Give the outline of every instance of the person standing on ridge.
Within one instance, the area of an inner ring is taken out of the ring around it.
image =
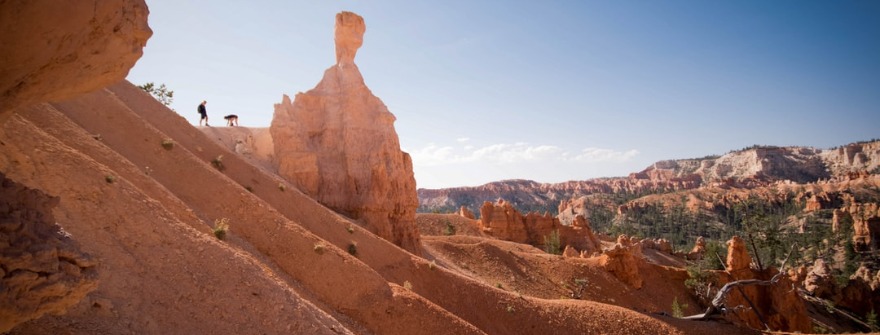
[[[206,108],[205,106],[207,102],[206,101],[202,101],[202,102],[198,107],[198,113],[199,113],[201,117],[199,123],[200,127],[202,123],[203,119],[205,123],[205,126],[209,126],[208,122],[208,118]]]

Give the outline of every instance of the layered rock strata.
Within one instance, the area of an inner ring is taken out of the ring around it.
[[[58,202],[58,198],[51,197],[38,190],[30,189],[8,179],[0,172],[0,266],[0,333],[8,331],[18,324],[38,318],[46,314],[62,314],[96,288],[98,284],[96,267],[97,263],[88,255],[80,251],[78,245],[57,225],[51,212]]]
[[[409,154],[401,151],[398,137],[393,125],[396,118],[378,98],[368,89],[354,60],[357,49],[361,46],[365,27],[363,19],[354,13],[342,12],[337,15],[335,37],[338,63],[326,70],[320,83],[313,89],[305,93],[298,93],[293,101],[285,95],[281,103],[275,105],[275,114],[270,128],[279,174],[296,185],[304,192],[331,209],[358,221],[372,232],[412,252],[418,252],[419,237],[415,224],[415,211],[418,205],[411,159]]]

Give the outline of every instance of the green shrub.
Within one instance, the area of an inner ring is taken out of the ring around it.
[[[358,252],[357,243],[353,241],[348,245],[348,246],[347,250],[350,255],[357,257]]]
[[[286,186],[282,183],[279,183],[278,186],[279,190],[283,192],[286,190]]]
[[[350,225],[345,229],[351,234],[352,234],[356,231],[355,230],[352,225]]]
[[[404,281],[403,286],[406,289],[411,291],[413,286],[412,286],[411,282],[407,281]]]
[[[226,218],[223,218],[215,220],[215,226],[213,230],[214,236],[220,240],[225,240],[226,235],[229,228],[228,219]]]
[[[116,177],[112,175],[108,175],[104,177],[106,182],[111,184],[115,182]]]
[[[156,99],[161,103],[166,106],[170,106],[173,101],[173,95],[174,91],[168,89],[166,85],[163,83],[157,87],[153,82],[149,82],[142,85],[136,86],[149,93]]]
[[[688,307],[688,304],[680,304],[675,296],[671,306],[672,312],[672,316],[677,317],[675,318],[680,318],[684,317],[684,313],[683,310]]]
[[[565,287],[569,289],[570,293],[569,296],[573,299],[582,299],[583,294],[586,290],[588,286],[588,282],[586,278],[574,278],[572,281],[572,285],[564,284]]]
[[[313,249],[316,253],[320,255],[324,253],[325,249],[324,245],[322,243],[318,242],[319,243],[315,243]]]
[[[836,310],[836,308],[834,302],[829,300],[825,300],[825,307],[827,312],[831,314],[835,314]]]
[[[169,150],[173,149],[174,145],[174,143],[171,138],[166,138],[162,140],[161,144],[164,149]]]
[[[456,233],[456,229],[455,227],[450,221],[446,220],[446,224],[444,232],[444,235],[448,236],[455,235]]]
[[[872,331],[876,331],[880,329],[880,325],[878,325],[878,322],[877,315],[873,309],[867,313],[865,317],[865,322],[870,326]]]
[[[218,155],[218,156],[214,158],[211,162],[212,165],[220,171],[226,170],[225,169],[225,167],[223,163],[223,155]]]
[[[550,254],[561,255],[562,251],[560,239],[558,230],[553,230],[549,236],[544,236],[544,251]]]

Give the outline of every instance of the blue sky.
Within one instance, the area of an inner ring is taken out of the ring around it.
[[[166,83],[175,93],[174,109],[197,125],[196,104],[205,99],[214,125],[223,125],[222,115],[237,113],[243,126],[266,127],[283,93],[291,96],[314,87],[334,61],[333,28],[335,13],[346,9],[364,17],[367,27],[364,43],[355,60],[371,90],[394,112],[402,149],[412,154],[418,188],[434,188],[475,185],[512,178],[551,182],[624,175],[641,170],[656,161],[720,154],[752,145],[798,145],[824,148],[880,137],[880,1],[441,1],[148,1],[153,35],[128,80],[138,85],[147,82]]]

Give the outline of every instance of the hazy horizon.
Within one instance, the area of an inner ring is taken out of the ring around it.
[[[398,119],[395,125],[403,150],[412,154],[418,188],[441,188],[479,185],[512,178],[548,183],[621,176],[640,171],[656,161],[718,155],[753,145],[808,146],[822,149],[880,137],[880,2],[858,1],[622,2],[576,2],[542,3],[513,1],[495,4],[454,1],[432,4],[403,1],[357,2],[266,1],[254,3],[191,1],[148,1],[153,36],[127,79],[137,85],[147,82],[164,83],[175,92],[174,109],[193,124],[198,124],[197,103],[206,99],[213,126],[223,126],[223,114],[239,114],[241,126],[267,127],[280,97],[312,89],[335,60],[333,41],[334,15],[345,9],[363,16],[367,29],[356,60],[367,85]]]

